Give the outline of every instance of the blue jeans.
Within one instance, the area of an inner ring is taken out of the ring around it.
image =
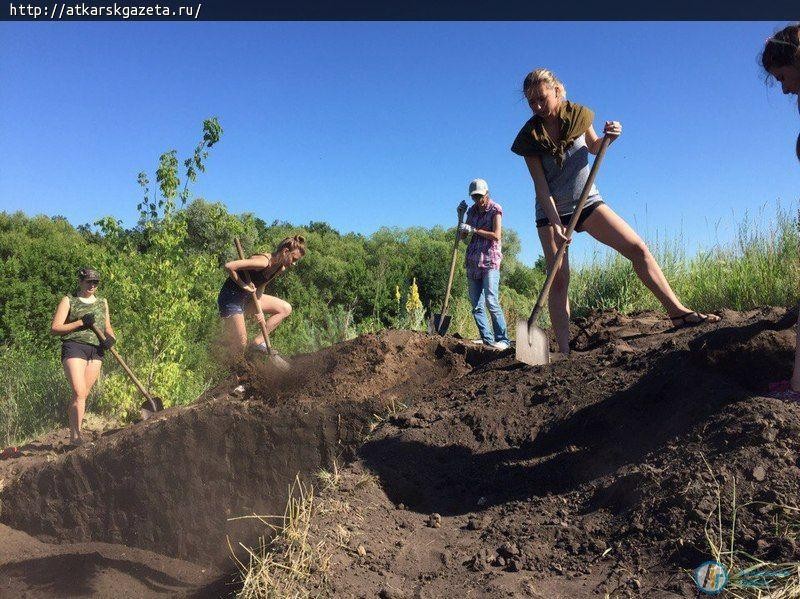
[[[499,269],[485,270],[481,279],[475,279],[468,276],[468,288],[470,300],[473,307],[472,311],[482,340],[487,344],[503,341],[509,343],[506,324],[503,312],[499,302]],[[493,335],[488,325],[484,303],[486,303],[492,320]]]

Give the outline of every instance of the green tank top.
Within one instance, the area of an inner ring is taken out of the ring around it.
[[[80,320],[86,313],[93,313],[95,316],[95,323],[100,330],[105,332],[106,316],[106,307],[107,303],[105,298],[96,297],[96,301],[90,304],[83,303],[77,296],[69,295],[70,309],[66,322],[68,323]],[[62,341],[76,341],[97,346],[100,342],[97,336],[91,328],[86,327],[74,331],[62,336]]]

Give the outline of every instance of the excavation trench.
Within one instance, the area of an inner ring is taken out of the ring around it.
[[[475,360],[459,343],[402,331],[390,331],[377,335],[370,335],[297,359],[291,380],[273,381],[262,371],[243,372],[247,392],[244,400],[225,397],[169,410],[156,420],[138,424],[100,439],[92,446],[49,457],[20,471],[0,491],[0,522],[48,542],[104,542],[136,547],[196,563],[230,567],[230,545],[253,545],[266,528],[255,519],[235,519],[242,516],[282,514],[290,485],[298,474],[306,477],[335,460],[346,461],[367,435],[373,416],[408,398],[417,387],[440,384],[469,370],[468,360]]]

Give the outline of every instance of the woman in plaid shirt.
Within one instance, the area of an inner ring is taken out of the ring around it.
[[[502,257],[502,207],[491,199],[486,181],[482,179],[474,179],[469,186],[469,194],[474,203],[467,211],[466,223],[459,226],[463,238],[472,235],[467,248],[466,259],[469,297],[473,307],[473,313],[481,338],[475,341],[500,350],[506,349],[510,346],[505,319],[499,300],[499,270]],[[488,325],[484,303],[488,306],[488,310],[492,321],[492,329]],[[462,207],[466,207],[466,202],[462,202]]]

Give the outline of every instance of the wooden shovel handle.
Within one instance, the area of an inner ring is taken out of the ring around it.
[[[611,141],[610,137],[604,136],[599,150],[595,158],[586,182],[583,189],[578,203],[569,222],[566,234],[567,239],[570,240],[583,208],[587,200],[593,184],[600,164]],[[529,329],[535,322],[544,305],[555,276],[562,262],[567,249],[567,242],[563,242],[555,257],[553,265],[548,274],[542,289],[536,303],[528,320]]]
[[[257,311],[261,318],[258,320],[261,331],[268,349],[271,350],[271,344],[267,330],[262,308],[256,291],[250,292]],[[241,243],[237,236],[234,241],[239,259],[244,261],[245,257]],[[246,270],[239,271],[239,276],[249,285],[251,281],[249,274]],[[265,285],[272,281],[277,275],[277,271],[272,274],[265,284]]]
[[[137,378],[116,350],[114,347],[107,348],[112,354],[139,391],[147,400],[153,403],[152,398],[149,393]],[[91,328],[101,342],[105,342],[106,336],[103,332],[94,322],[91,326]]]
[[[460,241],[460,232],[459,228],[463,221],[465,211],[458,210],[458,225],[456,228],[454,248],[453,249],[449,275],[446,291],[441,312],[441,316],[444,317],[446,313],[449,302],[452,286],[457,258],[458,248]]]

